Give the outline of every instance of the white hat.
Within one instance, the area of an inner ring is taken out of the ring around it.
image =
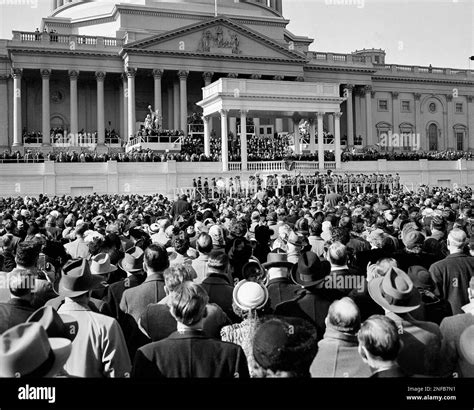
[[[269,297],[267,288],[259,283],[245,280],[241,280],[235,287],[233,293],[233,299],[235,304],[241,309],[245,311],[261,309],[267,302]]]

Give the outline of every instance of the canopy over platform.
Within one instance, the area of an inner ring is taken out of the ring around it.
[[[203,88],[203,99],[196,104],[203,108],[204,122],[204,143],[206,156],[210,151],[210,131],[209,122],[210,118],[219,116],[221,120],[222,150],[223,171],[228,171],[228,140],[223,137],[228,135],[228,117],[241,117],[241,146],[242,170],[247,170],[247,140],[242,137],[247,135],[246,129],[247,117],[261,117],[292,118],[294,123],[295,145],[296,152],[300,150],[299,137],[299,124],[302,119],[307,119],[311,122],[310,135],[310,151],[315,152],[316,123],[318,135],[323,135],[323,117],[325,113],[334,113],[334,118],[336,166],[340,165],[340,120],[341,114],[340,105],[345,99],[340,97],[339,83],[310,83],[290,81],[276,81],[230,78],[223,78]],[[324,153],[323,138],[318,138],[318,151],[319,163],[324,167]]]

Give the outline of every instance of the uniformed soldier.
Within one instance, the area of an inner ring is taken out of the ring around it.
[[[209,193],[209,184],[208,179],[209,178],[205,177],[203,185],[204,191],[204,195],[207,200]]]

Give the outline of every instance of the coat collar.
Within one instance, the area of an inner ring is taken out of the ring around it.
[[[209,273],[207,277],[203,282],[203,283],[210,284],[226,284],[231,285],[230,279],[226,276],[221,274],[215,273]]]
[[[451,258],[463,257],[467,257],[467,255],[462,252],[458,252],[458,253],[451,254],[446,257],[446,259]]]
[[[288,283],[292,284],[291,280],[289,278],[285,277],[276,277],[278,278],[273,278],[269,280],[268,285],[275,283]]]
[[[149,276],[147,276],[146,280],[143,282],[160,281],[164,281],[163,274],[162,272],[157,272],[159,273],[155,273]]]
[[[329,328],[331,327],[326,327],[326,330],[324,334],[323,340],[330,339],[335,339],[341,342],[345,345],[350,346],[358,346],[358,340],[356,335],[341,332],[335,329]]]
[[[180,339],[191,339],[196,338],[203,339],[207,339],[209,338],[205,333],[203,330],[187,330],[183,331],[175,331],[167,338],[175,340]]]

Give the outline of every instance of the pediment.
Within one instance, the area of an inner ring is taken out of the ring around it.
[[[306,60],[304,55],[296,51],[290,50],[284,46],[248,28],[224,18],[216,18],[203,23],[192,25],[181,29],[158,35],[126,45],[124,49],[128,51],[145,52],[149,53],[156,52],[172,52],[198,54],[211,56],[218,55],[233,57],[287,60],[298,60],[302,62]]]

